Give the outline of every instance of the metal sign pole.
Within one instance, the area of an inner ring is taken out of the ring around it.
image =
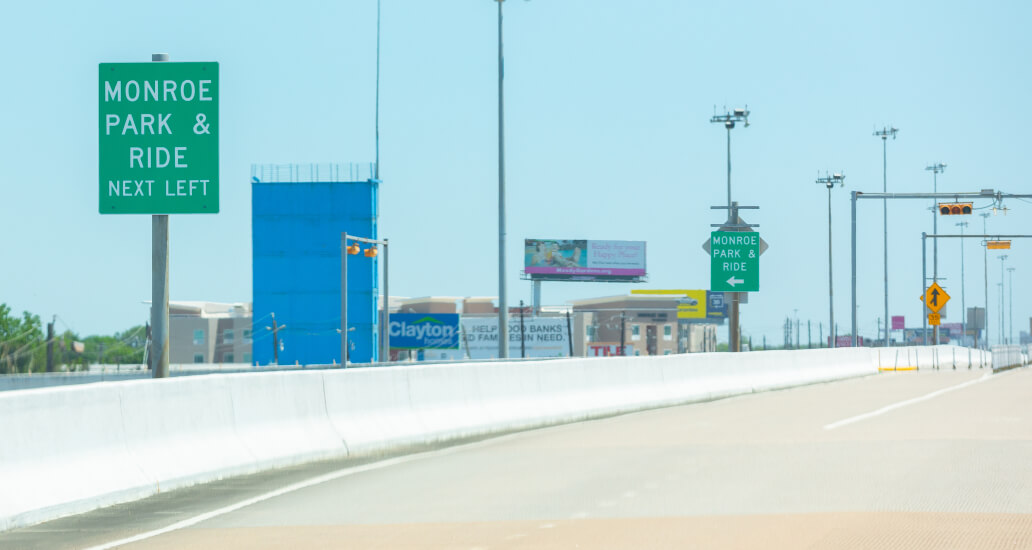
[[[169,215],[152,215],[152,291],[151,314],[152,337],[150,354],[152,374],[153,378],[165,378],[169,376],[169,315],[168,311],[169,301]],[[169,62],[169,54],[152,54],[152,62]]]
[[[348,237],[346,232],[341,232],[341,301],[340,305],[341,311],[341,362],[342,366],[346,367],[349,359],[348,350],[348,335],[347,331],[348,327],[347,316],[347,261],[348,257],[347,246]]]

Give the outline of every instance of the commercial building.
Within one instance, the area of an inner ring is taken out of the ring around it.
[[[340,330],[341,326],[341,233],[372,239],[378,239],[378,181],[372,178],[372,165],[340,164],[266,165],[252,167],[253,296],[255,317],[264,321],[255,327],[255,339],[276,340],[278,347],[258,346],[254,358],[260,364],[329,364],[342,362]],[[351,363],[366,363],[379,360],[379,326],[377,308],[380,255],[347,255],[347,316]],[[273,337],[271,320],[275,315],[277,333]]]
[[[667,295],[622,295],[571,301],[580,331],[575,336],[574,342],[577,355],[597,356],[620,355],[622,344],[626,355],[665,355],[716,350],[716,324],[705,322],[689,322],[678,319],[678,307],[681,301],[680,297]]]
[[[214,363],[253,363],[253,337],[252,333],[253,313],[251,303],[224,303],[193,301],[175,301],[169,303],[169,360],[171,364]]]

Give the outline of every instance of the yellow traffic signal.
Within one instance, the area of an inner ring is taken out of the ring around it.
[[[364,255],[371,258],[377,256],[378,254],[378,249],[374,246],[372,246],[364,251]]]
[[[973,203],[939,203],[938,207],[941,215],[968,215],[972,214],[972,209]]]
[[[346,247],[347,253],[350,255],[355,255],[359,254],[360,250],[360,244],[356,243]]]

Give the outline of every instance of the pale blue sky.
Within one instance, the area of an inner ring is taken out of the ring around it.
[[[761,289],[742,310],[744,334],[779,343],[785,315],[827,322],[826,191],[814,183],[818,170],[845,170],[847,188],[834,190],[836,316],[842,333],[849,330],[849,190],[882,190],[882,144],[871,131],[888,123],[900,128],[898,139],[888,143],[889,191],[931,192],[930,163],[947,162],[939,190],[1032,192],[1024,162],[1030,142],[1028,2],[733,2],[536,0],[505,3],[509,303],[530,299],[530,283],[519,280],[524,237],[647,240],[650,283],[634,288],[707,288],[709,260],[699,247],[721,215],[708,207],[725,202],[725,130],[708,122],[715,108],[749,105],[752,126],[732,132],[734,198],[763,208],[748,216],[771,246],[761,264]],[[119,330],[146,320],[150,286],[150,222],[147,216],[104,216],[97,214],[97,63],[148,61],[152,52],[169,52],[173,61],[219,61],[221,74],[221,214],[172,217],[171,294],[173,300],[250,301],[251,293],[249,169],[252,163],[372,161],[376,0],[329,2],[19,2],[6,5],[0,41],[5,76],[0,87],[0,235],[0,302],[50,317],[84,334]],[[496,4],[488,0],[383,1],[381,101],[381,235],[391,238],[391,292],[400,296],[497,294]],[[920,231],[932,231],[928,205],[898,201],[890,206],[890,314],[905,314],[909,326],[920,325]],[[860,332],[872,337],[882,309],[881,206],[870,201],[860,204]],[[1028,329],[1032,241],[1016,243],[1007,265],[1015,267],[1014,334]],[[545,303],[628,292],[632,285],[555,283],[544,286]],[[989,218],[990,232],[1029,233],[1032,204],[1012,201],[1010,215]],[[983,305],[982,254],[975,241],[967,241],[967,303]],[[960,305],[959,243],[940,245],[940,272]],[[989,284],[1000,281],[1000,263],[992,254]],[[981,229],[981,218],[972,215],[970,230]],[[940,218],[951,231],[958,218]]]

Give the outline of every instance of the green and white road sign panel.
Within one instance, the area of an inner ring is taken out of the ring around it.
[[[711,292],[753,292],[759,290],[759,275],[760,237],[758,232],[743,232],[715,231],[711,234],[710,246],[711,252]]]
[[[218,62],[190,63],[152,62],[148,63],[101,63],[99,67],[99,208],[100,214],[148,214],[215,213],[219,212],[219,91]]]

